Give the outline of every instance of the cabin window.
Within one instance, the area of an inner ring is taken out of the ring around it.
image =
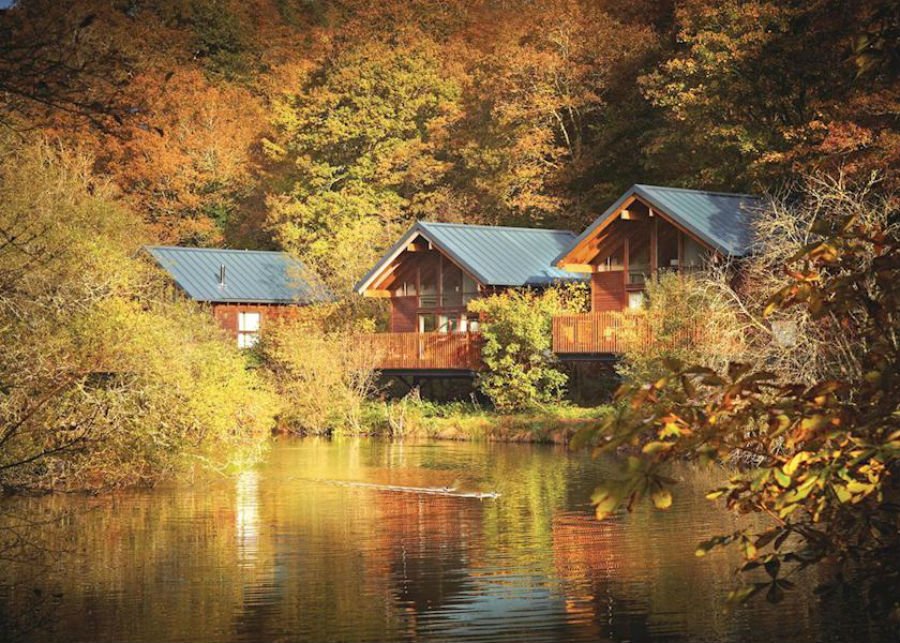
[[[632,310],[636,310],[641,308],[643,304],[644,298],[644,291],[633,291],[628,293],[628,308]]]
[[[418,314],[418,324],[419,332],[422,333],[435,332],[437,328],[437,316],[432,313]]]
[[[402,297],[411,296],[415,296],[417,292],[416,284],[414,279],[406,279],[399,283],[399,284],[395,291],[395,296]]]
[[[442,267],[442,306],[449,307],[459,307],[463,305],[463,274],[461,269],[448,261],[444,261]]]
[[[678,269],[678,239],[679,233],[677,229],[673,226],[664,221],[660,220],[658,223],[657,260],[659,269]]]
[[[637,242],[632,244],[629,249],[628,274],[628,283],[632,285],[640,285],[645,283],[645,278],[650,272],[650,253],[649,242]]]
[[[610,253],[607,257],[597,264],[597,268],[598,272],[620,271],[624,270],[624,263],[623,259],[624,255],[624,248],[621,244],[616,250]]]
[[[418,322],[419,332],[424,333],[434,332],[441,333],[472,332],[477,332],[479,328],[479,321],[477,317],[471,318],[464,313],[448,314],[423,313],[418,315]]]
[[[446,315],[442,314],[438,316],[438,332],[447,333],[458,332],[460,328],[460,315]]]
[[[470,301],[478,297],[478,283],[467,274],[463,273],[462,277],[463,295],[463,299],[462,304],[465,305]]]
[[[700,268],[706,263],[708,256],[707,250],[698,242],[688,235],[684,235],[683,248],[683,266],[690,268]]]
[[[257,344],[259,339],[259,335],[261,316],[260,312],[238,312],[238,335],[237,339],[239,348],[250,348]]]
[[[440,265],[440,260],[438,255],[431,255],[420,267],[419,285],[420,289],[420,307],[435,307],[438,305]]]

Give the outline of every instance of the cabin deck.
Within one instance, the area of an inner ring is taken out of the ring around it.
[[[625,312],[597,312],[589,313],[557,316],[553,318],[552,336],[553,340],[552,346],[553,352],[560,356],[575,355],[619,355],[636,342],[642,345],[652,341],[648,328],[642,315]]]
[[[479,333],[378,333],[366,335],[362,338],[362,345],[376,356],[377,368],[382,371],[478,372],[483,366],[481,355],[482,338]],[[634,342],[649,343],[653,340],[643,317],[636,313],[601,312],[559,316],[553,318],[553,351],[563,359],[613,359]]]
[[[364,336],[363,341],[367,349],[374,352],[379,371],[476,371],[482,369],[481,349],[482,339],[479,333],[407,333],[377,333]]]

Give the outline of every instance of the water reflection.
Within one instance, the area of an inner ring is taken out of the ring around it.
[[[701,495],[715,481],[689,468],[675,473],[683,480],[672,512],[641,511],[600,523],[591,518],[587,503],[591,488],[608,467],[557,448],[516,445],[305,440],[279,442],[266,465],[235,480],[97,498],[67,497],[20,499],[5,504],[32,515],[69,511],[74,517],[39,532],[46,545],[72,545],[37,581],[48,592],[55,588],[62,595],[52,623],[17,637],[25,641],[583,641],[612,640],[655,641],[804,641],[875,640],[855,609],[817,605],[807,588],[791,596],[784,606],[725,611],[722,598],[733,585],[733,556],[693,557],[694,546],[706,533],[731,531],[737,526],[732,515],[715,510]],[[497,500],[394,493],[369,488],[323,484],[322,479],[436,488],[457,482],[468,490],[501,492]],[[5,565],[0,583],[0,619],[28,605],[22,568]],[[2,629],[0,639],[13,640],[12,629]]]
[[[238,564],[243,567],[252,567],[257,558],[259,539],[259,496],[258,487],[259,475],[257,471],[247,471],[239,475],[235,481],[236,488],[235,495],[235,519],[238,553]]]

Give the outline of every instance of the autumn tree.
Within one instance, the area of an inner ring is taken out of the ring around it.
[[[378,251],[386,246],[414,218],[434,216],[446,201],[443,179],[448,167],[442,144],[449,124],[457,117],[460,85],[442,62],[437,46],[423,37],[411,42],[368,42],[340,52],[300,80],[299,90],[280,98],[275,113],[276,136],[265,143],[270,156],[287,167],[285,189],[271,198],[269,221],[279,241],[316,268],[337,288],[347,289],[372,262]]]
[[[473,194],[480,216],[491,222],[580,226],[571,210],[585,207],[583,196],[571,188],[590,161],[597,132],[607,117],[609,90],[622,70],[629,68],[646,53],[652,33],[643,27],[621,24],[596,3],[573,0],[555,0],[544,3],[480,4],[471,17],[466,40],[470,43],[465,54],[471,78],[465,94],[466,116],[458,125],[459,137],[454,143],[461,158],[461,180]]]
[[[896,3],[835,0],[820,2],[757,0],[693,0],[679,4],[675,14],[676,47],[657,69],[639,79],[646,96],[663,116],[647,143],[648,168],[657,168],[669,181],[722,189],[749,188],[757,181],[770,181],[786,176],[796,164],[809,168],[838,162],[864,170],[880,168],[888,157],[896,161],[898,131],[887,116],[900,99],[895,70],[890,64],[874,65],[868,78],[860,78],[858,62],[864,61],[865,51],[855,54],[856,42],[880,42],[883,48],[897,33],[884,26],[898,23]]]

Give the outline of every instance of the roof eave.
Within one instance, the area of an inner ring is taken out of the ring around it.
[[[421,222],[416,222],[378,261],[354,287],[354,292],[361,295],[365,293],[380,273],[402,254],[406,247],[417,235],[422,237],[457,264],[483,286],[496,286],[488,278],[459,257],[458,255],[443,244],[429,231],[427,223]]]
[[[630,198],[635,195],[637,186],[633,185],[618,199],[598,217],[579,235],[575,239],[564,251],[553,260],[552,265],[558,267],[562,267],[561,265],[568,255],[585,240],[591,237],[594,232]]]

